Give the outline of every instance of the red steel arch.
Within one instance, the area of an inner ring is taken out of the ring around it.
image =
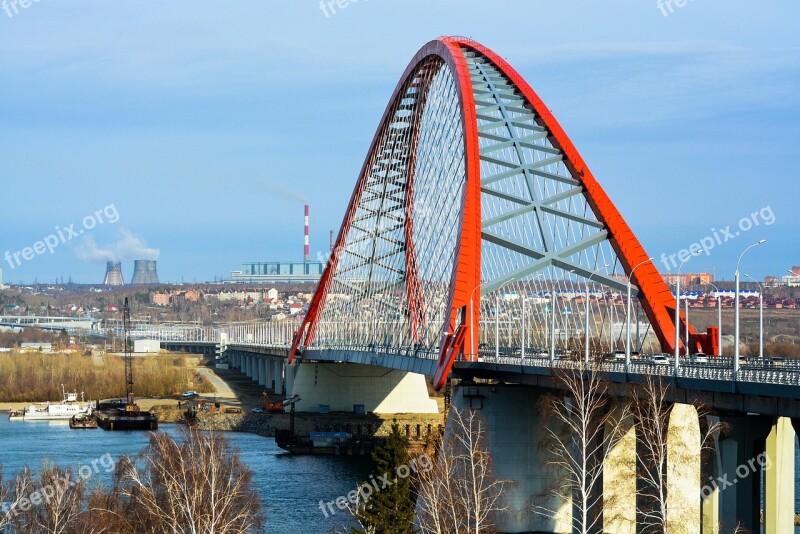
[[[465,343],[472,335],[472,344],[477,345],[479,324],[481,269],[481,166],[476,106],[471,76],[463,50],[471,50],[484,56],[512,83],[536,116],[536,122],[548,132],[547,140],[564,154],[564,163],[574,179],[583,186],[583,195],[599,221],[605,225],[611,244],[626,274],[630,275],[631,269],[640,264],[631,281],[638,287],[642,307],[664,351],[673,352],[675,298],[628,225],[593,175],[573,144],[551,112],[526,81],[499,55],[475,41],[457,37],[441,37],[423,46],[407,67],[394,91],[371,144],[337,239],[333,255],[327,265],[306,316],[294,339],[289,361],[293,361],[301,346],[307,347],[314,341],[316,323],[324,306],[330,282],[338,263],[337,251],[342,250],[369,172],[368,165],[382,134],[392,119],[391,112],[403,91],[426,63],[433,59],[443,62],[450,70],[457,84],[464,136],[464,152],[466,176],[463,202],[458,223],[459,233],[455,265],[450,286],[450,313],[449,328],[441,341],[439,361],[433,383],[437,389],[443,386],[457,357],[463,354]],[[409,301],[413,300],[418,280],[408,280],[407,292]],[[409,302],[413,329],[419,314],[413,302]],[[408,275],[414,278],[413,249],[409,253]],[[688,328],[693,337],[697,334],[681,315],[682,329]],[[409,180],[409,187],[413,189],[413,175]],[[406,235],[411,233],[409,220]],[[472,307],[477,313],[467,313]]]

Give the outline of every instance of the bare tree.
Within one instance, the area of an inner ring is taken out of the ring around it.
[[[182,534],[208,533],[215,534],[254,532],[261,528],[263,520],[257,495],[252,485],[252,474],[241,461],[237,453],[230,451],[226,440],[218,434],[206,434],[193,430],[187,430],[179,444],[166,434],[151,434],[149,450],[139,460],[145,464],[141,468],[134,459],[122,458],[118,464],[112,492],[95,494],[90,500],[91,512],[97,520],[92,522],[92,532],[147,532]]]
[[[669,386],[662,383],[660,378],[648,376],[645,382],[635,390],[636,401],[633,406],[634,416],[637,422],[637,429],[641,449],[638,476],[642,486],[640,504],[637,510],[643,532],[666,532],[670,515],[667,490],[668,464],[668,437],[670,420],[673,404],[667,400]],[[701,419],[707,421],[700,428],[700,454],[715,448],[716,436],[728,430],[728,425],[718,422],[713,422],[706,416],[711,414],[706,404],[696,401],[694,405],[698,415],[698,425]]]
[[[10,510],[12,506],[16,505],[16,503],[12,501],[13,495],[11,484],[4,482],[3,476],[2,465],[0,465],[0,532],[3,532],[6,526],[10,524],[11,516]]]
[[[477,411],[468,409],[460,410],[453,408],[450,413],[450,433],[446,437],[431,469],[418,471],[416,482],[418,490],[417,519],[421,532],[439,534],[492,532],[494,528],[492,521],[494,514],[504,511],[501,501],[502,491],[507,482],[496,478],[492,469],[491,456],[486,447],[486,423]]]
[[[53,534],[64,534],[75,532],[74,527],[82,511],[81,505],[83,500],[84,484],[79,480],[72,480],[72,473],[56,466],[45,466],[40,476],[35,480],[29,469],[25,468],[14,478],[13,487],[5,486],[6,497],[11,500],[10,510],[5,516],[6,526],[10,526],[18,534],[40,533]]]
[[[637,400],[634,404],[634,410],[641,449],[638,477],[643,487],[641,505],[636,508],[644,532],[655,531],[666,532],[667,520],[666,472],[667,466],[667,438],[671,405],[665,401],[668,388],[661,383],[660,379],[656,380],[649,375],[644,384],[637,389]]]
[[[584,534],[600,530],[602,521],[603,495],[601,490],[603,466],[610,453],[626,433],[625,428],[620,422],[630,415],[630,406],[625,402],[612,412],[606,384],[601,378],[597,364],[586,365],[582,362],[569,369],[561,369],[556,378],[564,390],[564,395],[550,394],[543,397],[543,411],[550,420],[544,429],[547,435],[543,442],[544,451],[549,455],[548,463],[565,476],[553,487],[548,489],[549,496],[559,499],[573,496],[573,532]],[[546,504],[533,503],[533,512],[552,517],[560,513]],[[542,496],[543,503],[547,496]]]

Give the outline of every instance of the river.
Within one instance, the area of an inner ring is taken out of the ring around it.
[[[327,533],[339,526],[351,525],[347,516],[336,508],[338,515],[326,517],[319,509],[319,500],[330,501],[354,489],[358,481],[367,479],[372,469],[367,457],[297,456],[286,454],[276,446],[273,439],[252,434],[231,432],[226,434],[232,445],[239,449],[242,459],[252,470],[254,483],[261,497],[266,517],[264,532],[270,534],[303,534],[312,532]],[[108,432],[101,430],[71,430],[66,422],[9,422],[4,414],[0,414],[0,461],[6,481],[26,465],[37,472],[45,460],[76,469],[108,454],[116,460],[120,455],[134,455],[147,445],[147,432]],[[179,435],[178,425],[162,425],[160,429],[172,435]],[[96,477],[104,481],[111,479],[100,462]],[[89,485],[97,479],[91,478]]]
[[[230,432],[226,434],[232,445],[240,451],[241,458],[254,472],[253,481],[261,497],[266,517],[264,532],[270,534],[328,533],[337,528],[352,525],[348,517],[334,507],[339,514],[327,517],[319,510],[319,500],[330,501],[354,489],[358,481],[367,479],[371,472],[371,463],[364,457],[296,456],[285,453],[275,445],[274,439],[247,433]],[[4,478],[8,479],[26,465],[36,472],[46,460],[64,467],[78,468],[100,458],[108,453],[116,460],[120,455],[134,455],[147,445],[147,432],[108,432],[101,430],[71,430],[66,422],[9,422],[4,415],[0,415],[0,463],[3,467]],[[795,482],[795,510],[800,510],[800,458],[796,449]],[[162,425],[160,429],[176,437],[179,433],[178,425]],[[110,477],[101,466],[97,477],[106,482]]]

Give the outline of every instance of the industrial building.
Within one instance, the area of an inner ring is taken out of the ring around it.
[[[277,261],[269,262],[243,263],[240,270],[232,272],[230,282],[239,283],[317,283],[321,277],[326,264],[320,261],[310,261],[309,226],[309,205],[304,205],[303,255],[304,261],[286,262]],[[331,250],[333,247],[333,240],[331,240]]]
[[[319,281],[325,267],[325,262],[309,261],[307,262],[269,262],[243,263],[240,270],[232,271],[230,281],[237,283],[302,283],[306,282],[315,283]]]

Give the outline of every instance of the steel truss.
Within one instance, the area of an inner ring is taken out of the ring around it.
[[[504,60],[480,44],[461,38],[441,38],[423,47],[406,70],[384,114],[356,186],[334,250],[303,324],[294,339],[291,359],[301,350],[427,350],[439,348],[439,363],[433,385],[441,388],[456,358],[478,360],[490,347],[496,355],[539,350],[553,342],[562,351],[577,351],[589,324],[591,352],[607,352],[624,344],[621,325],[627,320],[623,297],[632,268],[640,264],[632,278],[637,302],[636,325],[644,321],[644,336],[637,334],[634,346],[639,347],[651,331],[660,350],[672,351],[674,298],[639,243],[551,113],[524,80]]]

